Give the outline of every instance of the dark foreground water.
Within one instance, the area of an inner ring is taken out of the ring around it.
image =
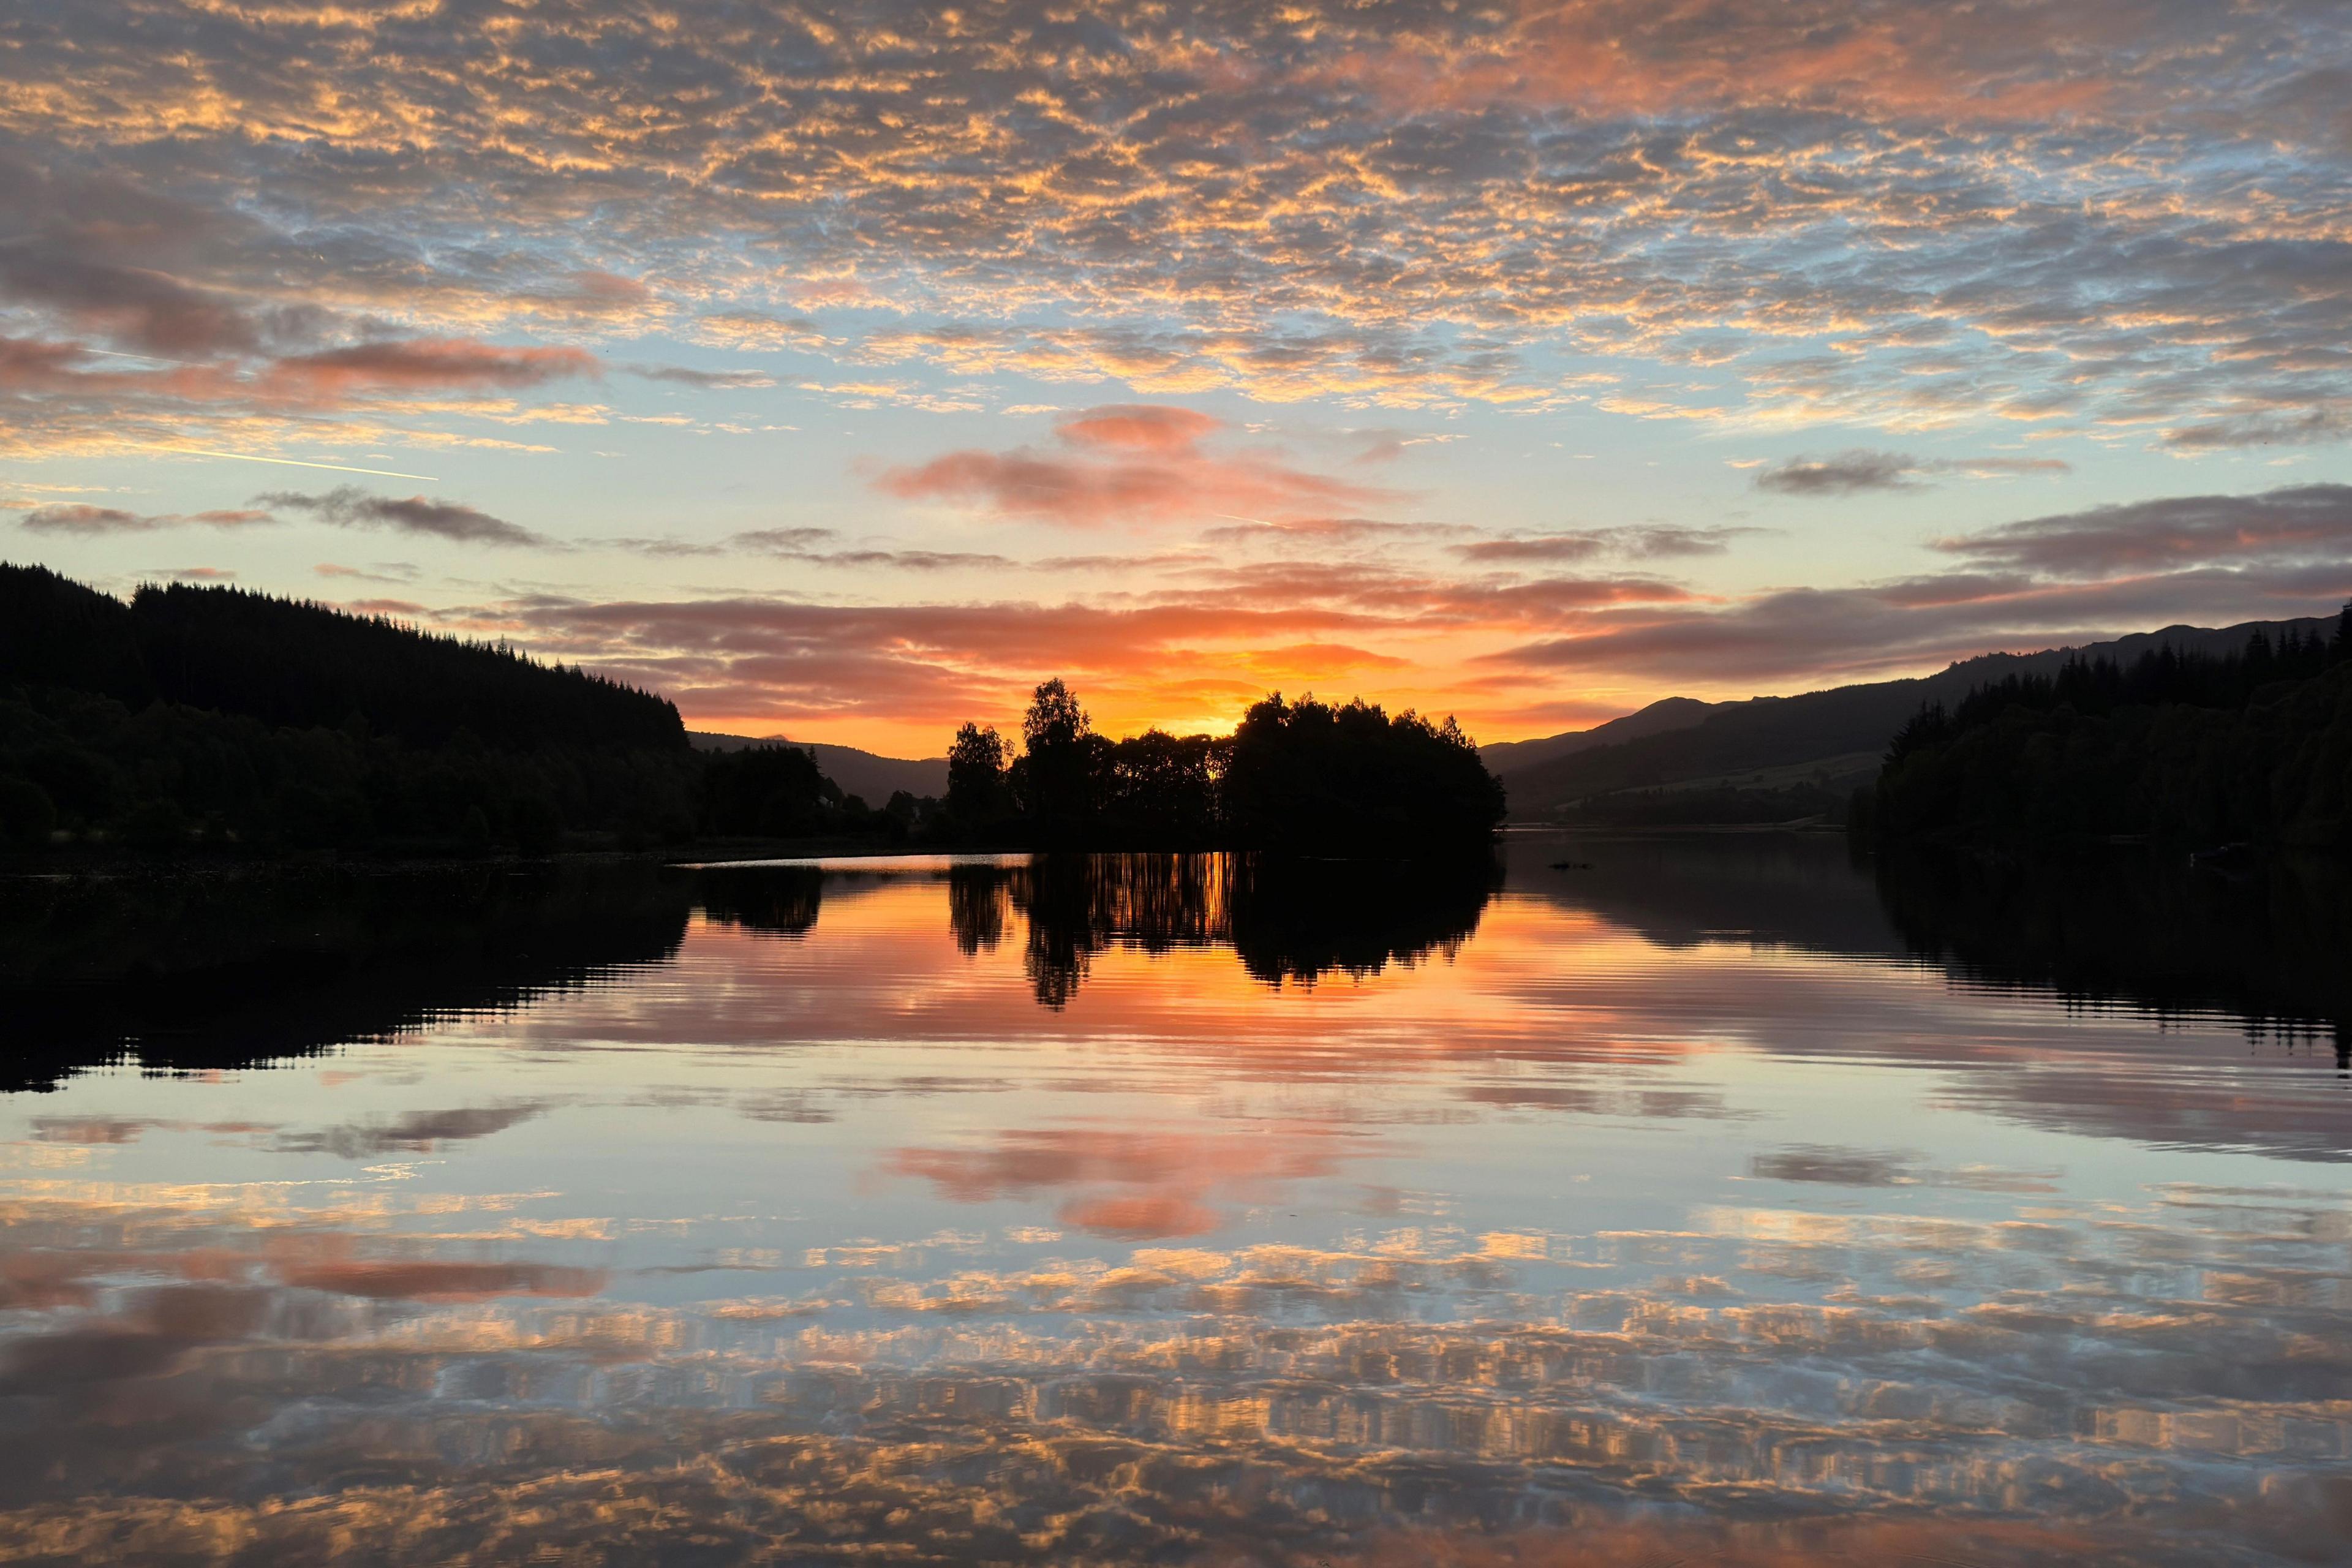
[[[1779,838],[1601,844],[1524,838],[1502,873],[1252,867],[1211,858],[209,878],[0,884],[0,1562],[1345,1563],[2344,1562],[2352,1534],[2352,1090],[2335,1020],[2352,1016],[2346,888],[2324,867],[2194,870],[2165,861],[1850,865],[1843,843]]]

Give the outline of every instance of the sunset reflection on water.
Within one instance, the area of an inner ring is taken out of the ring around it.
[[[1835,845],[1650,862],[1639,847],[1591,846],[1589,871],[1521,843],[1507,881],[1328,869],[1308,884],[1219,861],[765,868],[677,879],[678,937],[572,978],[269,1065],[164,1075],[97,1067],[0,1106],[0,1554],[8,1560],[745,1561],[1460,1562],[2332,1561],[2352,1520],[2352,1097],[2326,1038],[2004,984],[1922,956]]]

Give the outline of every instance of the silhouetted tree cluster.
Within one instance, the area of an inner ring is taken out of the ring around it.
[[[960,728],[948,753],[948,791],[944,806],[950,820],[973,832],[990,832],[1010,818],[1014,811],[1007,774],[1009,747],[994,729],[968,722]]]
[[[2289,636],[2281,646],[2257,631],[2242,653],[2218,658],[2160,649],[2121,668],[2111,660],[2071,661],[2052,677],[2013,677],[1972,691],[1952,710],[1924,708],[1895,735],[1874,790],[1856,801],[1858,824],[1892,836],[2162,837],[2207,843],[2249,841],[2340,845],[2352,843],[2352,605],[2331,639]]]
[[[1231,738],[1178,737],[1155,729],[1115,742],[1095,732],[1084,709],[1058,678],[1040,684],[1025,717],[1018,757],[993,730],[965,724],[950,750],[950,789],[945,816],[950,830],[968,837],[1013,837],[1044,847],[1192,848],[1216,846],[1328,853],[1418,852],[1486,843],[1504,815],[1503,791],[1451,718],[1438,725],[1410,712],[1392,717],[1360,700],[1339,706],[1273,695],[1251,708]]]
[[[1236,845],[1318,852],[1376,846],[1425,850],[1486,842],[1507,809],[1503,786],[1482,764],[1475,746],[1450,717],[1437,725],[1410,711],[1391,718],[1379,706],[1355,701],[1334,707],[1308,698],[1287,704],[1277,692],[1248,710],[1232,740],[1224,780],[1223,805],[1227,829]]]
[[[0,847],[42,845],[55,835],[159,849],[194,841],[277,848],[355,847],[440,853],[509,847],[542,855],[579,834],[624,847],[687,841],[698,834],[784,837],[830,833],[901,838],[925,814],[912,798],[877,812],[840,793],[797,748],[772,747],[713,757],[691,750],[675,708],[666,700],[578,669],[541,664],[507,648],[425,634],[384,621],[227,588],[142,588],[128,605],[43,569],[0,565]]]

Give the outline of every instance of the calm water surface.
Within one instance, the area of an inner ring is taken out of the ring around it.
[[[301,887],[12,884],[10,1085],[0,1105],[0,1561],[771,1563],[2345,1562],[2352,1527],[2352,1094],[2340,1052],[2342,896],[2335,882],[2011,867],[1936,873],[1850,865],[1843,844],[1777,839],[1640,845],[1518,839],[1506,877],[1144,859],[362,878]]]

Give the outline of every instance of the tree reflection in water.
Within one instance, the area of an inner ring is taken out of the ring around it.
[[[816,925],[822,900],[824,873],[815,866],[753,867],[704,868],[696,880],[696,898],[707,918],[763,934],[793,937],[803,936]]]
[[[355,1042],[385,1039],[469,1015],[501,1013],[670,959],[685,940],[692,897],[687,878],[647,864],[372,868],[328,864],[149,871],[75,879],[15,878],[0,883],[0,1089],[45,1089],[89,1068],[131,1060],[151,1072],[219,1070],[318,1055]]]
[[[1910,852],[1882,857],[1874,867],[1877,888],[1890,918],[1914,953],[1936,961],[1966,983],[2023,993],[2054,993],[2072,1006],[2129,1004],[2164,1018],[2218,1011],[2236,1016],[2251,1034],[2307,1043],[2329,1035],[2340,1067],[2352,1054],[2352,876],[2339,860],[2287,856],[2199,865],[2183,854],[2136,850],[2074,856],[2056,861],[2010,854]]]
[[[2126,1008],[2166,1021],[2223,1014],[2253,1035],[2298,1049],[2326,1040],[2345,1062],[2352,1027],[2352,868],[2331,858],[2281,855],[2198,860],[2179,850],[2139,846],[2085,847],[2063,854],[1912,847],[1875,856],[1841,837],[1765,835],[1572,840],[1573,869],[1551,869],[1549,849],[1517,858],[1513,889],[1595,914],[1669,948],[1738,940],[1838,956],[1929,963],[1965,987],[2056,997],[2074,1009]]]
[[[1009,914],[1018,910],[1027,923],[1024,966],[1040,1005],[1066,1008],[1087,978],[1094,957],[1115,945],[1156,954],[1179,947],[1230,946],[1252,976],[1272,986],[1311,985],[1331,971],[1360,977],[1438,952],[1449,957],[1474,933],[1489,898],[1502,884],[1501,866],[1491,855],[1412,861],[1308,860],[1237,854],[1039,855],[1025,866],[959,866],[949,870],[949,913],[957,945],[966,955],[995,948],[1003,939]]]

